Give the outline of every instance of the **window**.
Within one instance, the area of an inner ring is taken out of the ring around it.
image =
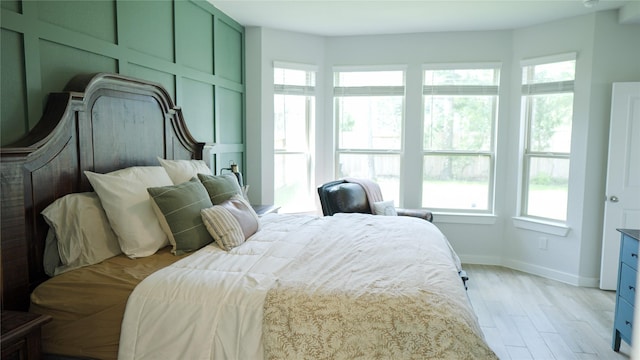
[[[275,204],[281,207],[280,213],[311,211],[315,206],[314,190],[312,183],[313,155],[311,143],[315,114],[315,70],[308,66],[284,64],[274,64],[274,196]]]
[[[499,65],[474,65],[467,67],[453,66],[425,67],[423,75],[423,95],[424,117],[422,198],[422,207],[444,211],[471,212],[491,212],[493,207],[494,169],[495,153],[494,136],[497,113],[499,82]]]
[[[551,59],[541,59],[523,62],[522,67],[522,119],[525,131],[523,150],[523,164],[521,204],[521,214],[525,216],[562,221],[566,221],[567,213],[569,174],[575,71],[575,53]]]
[[[336,126],[336,171],[337,177],[356,177],[372,179],[379,184],[385,200],[394,200],[397,206],[399,202],[401,153],[402,147],[402,130],[404,114],[404,70],[371,70],[367,71],[334,71],[334,99]]]

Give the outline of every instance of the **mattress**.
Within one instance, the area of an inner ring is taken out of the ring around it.
[[[416,358],[423,359],[497,359],[486,343],[459,276],[460,262],[446,238],[433,224],[417,218],[347,214],[319,218],[299,215],[272,214],[262,217],[261,229],[243,244],[227,252],[213,245],[206,246],[192,255],[156,272],[139,284],[129,298],[123,322],[119,354],[120,359],[290,359]]]
[[[170,253],[170,246],[152,256],[133,260],[123,254],[106,260],[101,263],[67,272],[50,279],[37,287],[31,295],[30,312],[51,315],[53,320],[42,328],[42,343],[44,353],[103,359],[117,359],[121,324],[128,297],[138,283],[154,272],[179,260],[185,256],[175,256]]]

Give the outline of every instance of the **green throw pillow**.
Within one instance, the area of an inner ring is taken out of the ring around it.
[[[177,185],[147,188],[147,190],[153,200],[154,207],[162,228],[166,232],[170,242],[173,246],[172,252],[177,255],[196,250],[214,241],[201,220],[200,210],[213,206],[206,189],[200,181],[194,177],[190,181]]]
[[[201,173],[197,175],[199,180],[201,181],[209,195],[211,201],[214,205],[218,205],[229,199],[235,194],[242,196],[242,191],[237,179],[234,174],[216,175],[206,175]]]

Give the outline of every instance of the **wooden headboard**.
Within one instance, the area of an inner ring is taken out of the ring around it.
[[[186,127],[180,108],[175,106],[169,94],[161,85],[116,74],[101,73],[77,76],[69,82],[63,92],[50,94],[42,118],[30,133],[15,143],[0,149],[1,219],[1,289],[2,309],[27,310],[29,305],[29,295],[35,286],[47,279],[43,266],[43,253],[48,226],[40,213],[56,199],[73,192],[93,191],[83,171],[87,170],[103,173],[136,165],[159,165],[157,157],[169,159],[202,159],[203,143],[196,142]]]

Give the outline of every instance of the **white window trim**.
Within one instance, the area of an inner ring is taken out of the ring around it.
[[[338,129],[337,123],[338,119],[335,115],[335,101],[337,97],[356,96],[375,96],[379,95],[390,96],[403,96],[403,108],[402,127],[404,128],[406,120],[406,85],[407,65],[384,65],[382,66],[333,66],[332,78],[335,79],[336,73],[343,72],[366,72],[389,71],[403,71],[403,86],[336,86],[332,84],[333,91],[332,100],[334,104],[334,117],[333,121],[335,129]],[[335,171],[337,172],[339,154],[344,153],[344,154],[401,155],[401,168],[402,166],[402,155],[404,152],[404,132],[402,132],[401,144],[399,149],[390,150],[386,149],[365,149],[341,148],[339,145],[339,134],[337,130],[334,133],[334,157]]]
[[[501,69],[502,65],[502,62],[481,62],[477,63],[431,63],[422,65],[422,71],[429,70],[446,70],[479,69]]]
[[[405,138],[404,130],[406,125],[406,109],[407,93],[406,95],[407,81],[408,65],[404,64],[402,65],[349,66],[333,66],[332,69],[332,123],[334,128],[333,135],[334,144],[333,149],[333,156],[334,174],[339,174],[339,161],[340,155],[350,155],[354,154],[369,155],[385,155],[398,156],[400,163],[400,172],[401,174],[404,160]],[[402,96],[402,114],[401,125],[402,129],[401,134],[400,145],[398,149],[358,148],[344,148],[340,147],[339,119],[337,115],[337,107],[336,99],[351,96],[361,96],[365,97],[376,96]],[[386,85],[376,86],[336,86],[335,81],[337,73],[346,72],[386,72],[389,71],[402,71],[402,85],[390,86]],[[400,178],[399,190],[402,195],[403,182]],[[401,197],[397,201],[402,202]]]
[[[288,70],[298,70],[311,73],[315,73],[316,80],[316,84],[311,86],[272,84],[274,90],[273,95],[293,95],[309,97],[313,97],[315,103],[317,94],[316,96],[318,66],[309,64],[296,63],[288,62],[274,61],[272,70],[275,70],[276,68]],[[315,129],[315,113],[311,119],[308,112],[306,118],[307,126],[307,134],[305,134],[307,141],[307,147],[306,151],[293,151],[279,150],[274,148],[274,156],[278,154],[285,155],[293,155],[297,154],[306,155],[307,169],[309,182],[308,187],[309,195],[313,197],[314,191],[313,180],[315,175],[314,168],[315,154],[313,141]],[[314,204],[307,204],[311,208],[302,211],[315,211]]]
[[[387,65],[360,65],[356,66],[350,65],[340,65],[332,67],[332,73],[334,76],[336,72],[360,72],[383,71],[404,71],[406,77],[406,73],[408,66],[405,64],[391,64]]]
[[[300,70],[310,72],[318,72],[318,66],[311,64],[296,63],[292,62],[274,61],[273,64],[273,68],[281,68],[293,70]]]
[[[528,66],[532,66],[550,63],[569,61],[573,60],[577,60],[577,52],[569,52],[565,53],[540,57],[530,58],[520,60],[520,67]]]
[[[513,225],[517,228],[534,231],[536,232],[565,237],[567,236],[571,228],[562,222],[557,222],[546,220],[538,219],[530,217],[524,216],[515,216],[517,217],[512,217]]]
[[[567,220],[559,220],[544,218],[540,218],[524,214],[524,208],[528,200],[525,196],[524,192],[527,187],[524,183],[528,177],[528,170],[525,170],[525,158],[541,154],[542,153],[535,153],[527,152],[528,142],[529,123],[530,119],[521,117],[522,128],[519,152],[519,173],[518,192],[517,211],[518,215],[512,218],[514,226],[518,228],[565,237],[571,228],[567,225]],[[520,111],[522,115],[526,111],[524,97],[531,95],[570,92],[575,95],[575,73],[574,80],[553,82],[522,84],[522,72],[525,67],[568,61],[576,61],[576,69],[577,67],[577,52],[570,52],[561,54],[525,59],[520,60],[520,79],[521,87],[520,100]],[[566,155],[568,160],[571,161],[571,152],[561,154]]]
[[[470,152],[462,151],[458,152],[438,151],[422,151],[423,158],[426,154],[444,154],[451,153],[459,155],[463,155],[467,154],[472,155],[489,155],[492,177],[489,190],[490,194],[488,201],[488,209],[484,210],[454,209],[438,209],[433,213],[438,215],[438,222],[447,223],[484,224],[490,225],[494,224],[496,220],[495,211],[495,197],[496,175],[497,143],[498,119],[500,96],[500,82],[502,70],[502,62],[482,62],[480,63],[434,63],[422,65],[421,75],[423,76],[421,97],[424,103],[424,96],[443,95],[455,95],[460,94],[460,90],[471,91],[464,95],[487,95],[496,96],[496,102],[495,115],[492,126],[492,150],[480,152]],[[497,70],[500,77],[496,85],[424,85],[424,73],[428,70],[471,70],[474,69],[490,69]],[[424,118],[421,123],[424,125]]]
[[[434,211],[434,222],[439,223],[471,224],[474,225],[493,225],[497,222],[498,216],[492,213],[466,213],[461,211],[459,212],[444,212]]]

